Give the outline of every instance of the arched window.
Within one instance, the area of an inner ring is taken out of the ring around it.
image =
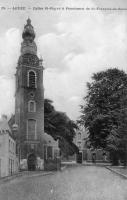
[[[36,112],[36,102],[32,100],[31,99],[28,103],[28,112]]]
[[[28,119],[27,124],[27,138],[28,140],[32,140],[36,139],[36,120],[32,119]]]
[[[35,88],[36,88],[36,72],[32,70],[28,72],[28,87]]]
[[[78,140],[81,140],[81,133],[79,131],[78,136]]]

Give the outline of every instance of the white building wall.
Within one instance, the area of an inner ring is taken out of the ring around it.
[[[8,162],[9,174],[12,174],[17,172],[18,171],[17,164],[17,160],[18,160],[16,156],[16,144],[14,140],[8,135],[8,148],[9,146],[8,151]]]
[[[6,133],[7,134],[0,134],[0,176],[2,177],[10,175],[17,172],[18,171],[17,162],[15,147],[15,145],[16,145],[14,140],[12,139],[10,135]]]
[[[79,127],[79,130],[77,130],[74,140],[74,142],[78,147],[80,151],[81,149],[81,152],[84,148],[84,144],[85,146],[86,139],[88,136],[86,131],[84,127],[80,126],[82,127]]]
[[[8,174],[8,158],[7,160],[8,154],[8,141],[7,143],[8,139],[8,134],[0,134],[0,154],[1,166],[0,171],[1,177],[9,175]]]

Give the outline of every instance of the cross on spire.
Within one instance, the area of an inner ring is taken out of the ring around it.
[[[31,20],[28,16],[27,23],[27,25],[31,25]]]

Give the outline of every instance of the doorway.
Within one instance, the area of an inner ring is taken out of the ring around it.
[[[77,155],[77,163],[82,163],[83,159],[83,152],[81,150]]]
[[[36,155],[34,153],[30,153],[32,154],[29,154],[27,161],[28,169],[30,171],[35,171],[36,169],[36,160],[37,162]]]

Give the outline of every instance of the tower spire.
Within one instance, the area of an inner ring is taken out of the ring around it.
[[[35,34],[33,26],[31,24],[31,19],[28,17],[26,25],[24,27],[23,34],[22,32],[22,37],[24,40],[29,39],[32,41],[34,40],[35,36]]]
[[[26,25],[24,25],[24,29],[22,35],[23,41],[21,45],[21,53],[22,55],[28,53],[36,55],[37,53],[37,47],[35,42],[34,41],[35,36],[35,32],[33,27],[31,23],[31,20],[28,16],[28,19],[26,21]]]

